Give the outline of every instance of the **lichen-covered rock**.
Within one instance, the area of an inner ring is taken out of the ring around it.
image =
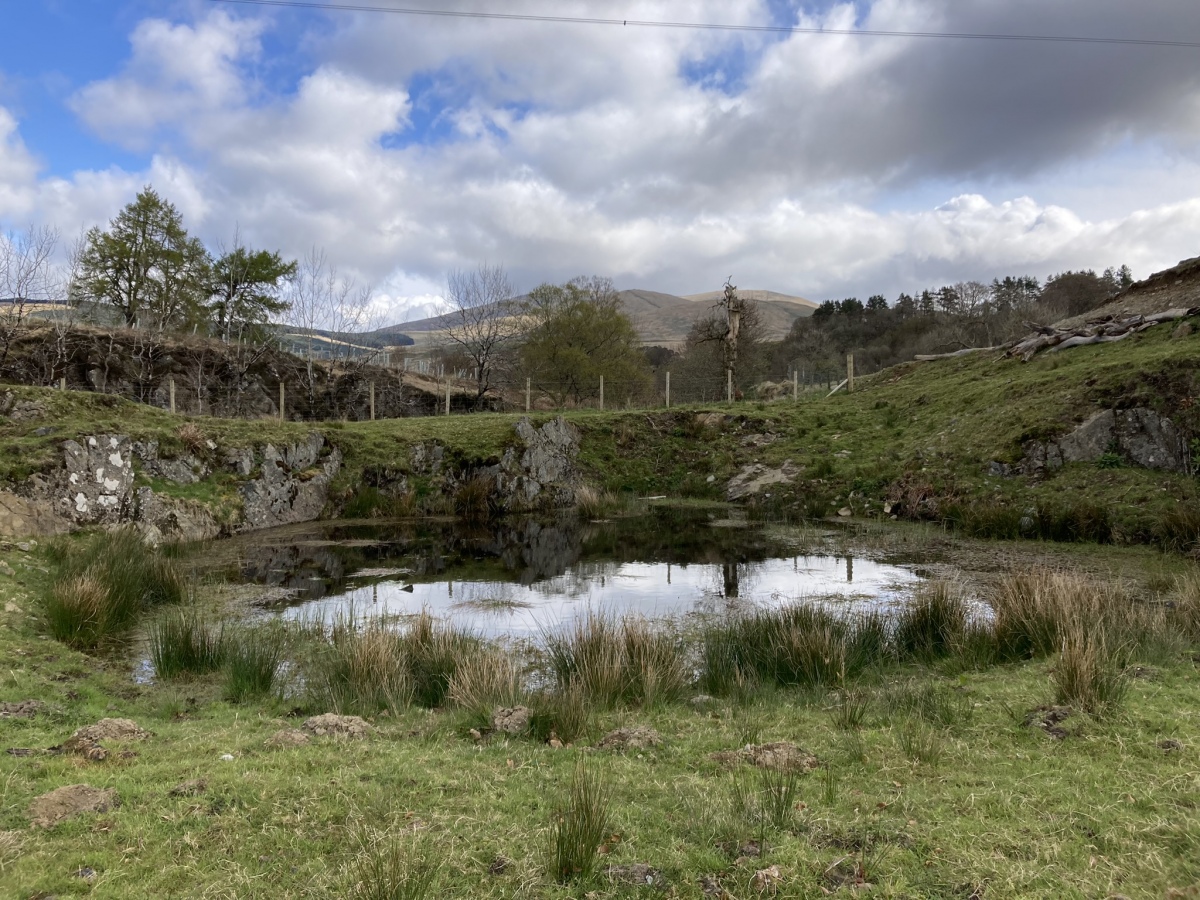
[[[1093,415],[1064,437],[1048,442],[1031,442],[1025,446],[1025,458],[1019,470],[1026,475],[1041,475],[1066,463],[1097,461],[1112,452],[1128,464],[1150,469],[1190,474],[1191,460],[1184,437],[1169,419],[1146,407],[1123,410],[1104,410]]]
[[[198,541],[214,539],[220,535],[221,527],[208,509],[201,504],[159,494],[148,487],[140,487],[136,489],[137,526],[147,544],[156,546],[167,541]]]
[[[209,465],[191,453],[179,458],[161,458],[158,454],[158,441],[145,442],[133,442],[132,449],[141,464],[142,470],[148,475],[182,485],[193,484],[207,477],[210,473]]]
[[[264,448],[260,476],[242,485],[241,490],[244,502],[242,530],[252,530],[315,520],[319,517],[327,501],[329,485],[340,469],[342,458],[340,451],[334,448],[322,458],[325,442],[320,434],[312,433],[305,441],[279,449],[269,444]]]
[[[373,729],[363,718],[356,716],[327,713],[308,718],[302,725],[303,730],[316,736],[328,736],[351,739],[364,739]]]
[[[63,444],[65,467],[61,482],[55,485],[59,511],[78,525],[118,524],[129,519],[133,504],[134,473],[132,463],[133,452],[129,438],[123,435],[95,435],[84,438],[82,443],[70,439]]]

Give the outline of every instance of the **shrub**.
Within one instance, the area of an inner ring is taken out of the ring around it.
[[[159,616],[149,629],[150,657],[159,678],[170,679],[186,675],[202,674],[219,669],[223,661],[223,628],[213,626],[192,609],[172,609]]]
[[[589,772],[580,761],[576,766],[566,799],[554,813],[551,824],[550,869],[555,879],[561,883],[567,883],[577,878],[590,876],[595,867],[599,846],[608,830],[609,812],[609,790],[599,773]]]

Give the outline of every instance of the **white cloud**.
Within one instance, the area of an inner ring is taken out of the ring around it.
[[[152,152],[145,171],[99,170],[41,179],[11,115],[0,109],[0,218],[38,217],[65,228],[107,221],[145,183],[153,183],[208,242],[228,241],[237,226],[246,240],[297,256],[318,245],[346,272],[377,286],[377,304],[393,317],[431,313],[446,271],[486,260],[507,265],[520,288],[587,273],[611,274],[623,285],[686,293],[717,288],[731,272],[739,284],[823,297],[909,290],[946,281],[1129,263],[1140,276],[1194,254],[1200,233],[1199,154],[1185,138],[1200,131],[1200,83],[1183,54],[1104,55],[1092,49],[798,36],[785,39],[679,29],[631,29],[346,15],[301,40],[315,59],[286,92],[269,94],[253,74],[269,23],[215,12],[190,24],[150,19],[135,28],[128,65],[74,95],[74,108],[89,128],[112,141]],[[875,0],[863,20],[869,28],[1020,31],[1021,15],[1049,30],[1073,30],[1066,8],[1094,13],[1095,28],[1119,33],[1134,21],[1122,0],[1067,0],[1050,12],[1034,0]],[[629,6],[630,18],[702,20],[713,15],[711,3],[649,0]],[[1200,11],[1165,0],[1144,0],[1176,32],[1200,20]],[[800,19],[805,26],[850,27],[855,7],[845,3]],[[721,6],[721,21],[765,21],[764,1],[740,0]],[[555,6],[563,16],[595,11],[580,0]],[[727,74],[705,79],[685,77],[692,70]],[[514,0],[515,12],[544,8]],[[425,133],[432,116],[443,130]]]

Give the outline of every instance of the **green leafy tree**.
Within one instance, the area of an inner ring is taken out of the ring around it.
[[[159,330],[187,327],[202,318],[209,276],[209,255],[200,241],[188,235],[176,208],[147,186],[111,222],[108,229],[93,228],[87,233],[76,276],[71,286],[71,297],[76,302],[92,301],[111,305],[119,311],[127,325],[147,327]]]
[[[576,278],[562,285],[543,284],[531,291],[522,304],[522,314],[529,328],[519,350],[520,363],[536,386],[562,404],[568,401],[578,403],[598,395],[600,376],[605,378],[607,398],[619,402],[650,387],[651,376],[635,327],[622,310],[619,296],[608,278]]]
[[[295,277],[298,265],[296,261],[285,261],[278,252],[252,251],[237,243],[234,249],[222,254],[210,267],[208,312],[216,335],[226,341],[249,330],[256,330],[276,316],[288,310],[291,304],[281,295],[285,285]]]

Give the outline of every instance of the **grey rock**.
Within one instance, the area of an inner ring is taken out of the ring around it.
[[[342,454],[337,448],[332,449],[315,472],[310,471],[318,463],[325,439],[319,434],[313,433],[303,442],[278,450],[271,444],[264,449],[260,477],[244,483],[241,488],[244,503],[242,531],[315,520],[319,517],[327,501],[329,484],[340,469]]]
[[[790,460],[778,468],[770,468],[760,463],[756,463],[745,466],[740,472],[731,479],[726,488],[726,496],[729,501],[737,501],[758,493],[770,485],[790,483],[800,471]]]
[[[241,476],[246,477],[252,474],[254,466],[254,452],[248,448],[228,448],[223,455],[222,462],[226,468]]]
[[[1065,463],[1097,461],[1109,453],[1117,453],[1127,464],[1155,470],[1190,474],[1191,462],[1184,437],[1170,420],[1147,408],[1135,408],[1127,410],[1104,410],[1093,415],[1067,435],[1055,442],[1032,442],[1025,447],[1026,455],[1021,467],[1022,473],[1036,476],[1060,467]]]
[[[209,540],[220,535],[221,527],[210,512],[202,505],[158,494],[148,487],[141,487],[136,490],[137,510],[136,521],[139,529],[147,543],[156,546],[166,541],[176,540],[189,541]]]
[[[133,504],[134,471],[132,465],[133,452],[129,437],[122,435],[97,435],[84,438],[82,443],[70,439],[63,444],[65,471],[56,487],[58,509],[64,516],[79,525],[99,524],[104,525],[118,524],[129,519]]]
[[[492,726],[495,731],[510,735],[519,735],[527,730],[532,713],[530,709],[524,706],[499,708],[494,711],[492,717]]]

